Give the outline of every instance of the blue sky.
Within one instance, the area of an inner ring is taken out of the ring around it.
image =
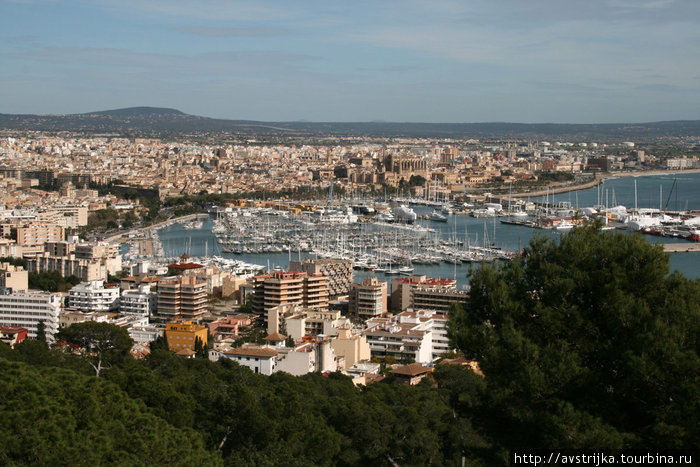
[[[176,108],[190,114],[232,119],[340,121],[482,122],[487,121],[579,123],[634,122],[700,118],[700,0],[523,0],[337,1],[122,0],[60,1],[0,0],[0,113],[76,113],[144,105]]]

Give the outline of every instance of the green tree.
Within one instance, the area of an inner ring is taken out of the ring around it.
[[[449,337],[465,356],[479,361],[488,385],[488,416],[482,417],[493,438],[508,447],[532,446],[604,448],[695,447],[700,435],[697,419],[700,414],[700,360],[697,353],[700,333],[700,281],[692,281],[677,273],[669,274],[668,259],[659,245],[649,245],[641,236],[601,232],[598,225],[574,229],[559,241],[535,237],[522,256],[507,264],[477,267],[471,271],[471,294],[467,307],[452,307]]]
[[[10,362],[0,357],[0,393],[2,397],[0,405],[0,465],[142,465],[147,462],[156,465],[222,465],[219,453],[206,451],[201,436],[190,428],[177,428],[151,413],[140,401],[132,399],[115,384],[105,380],[92,378],[66,369],[33,367],[21,362]]]
[[[168,351],[169,347],[165,336],[161,335],[155,339],[155,340],[150,343],[150,351],[153,352],[157,350],[161,350]]]
[[[408,182],[408,186],[410,187],[417,186],[424,186],[426,182],[426,180],[423,176],[419,175],[412,175],[409,180]]]
[[[57,340],[62,340],[82,350],[95,371],[95,376],[99,377],[102,371],[111,368],[111,364],[122,361],[130,356],[129,352],[133,344],[133,340],[124,328],[107,323],[88,321],[90,322],[77,323],[61,329],[57,335]]]
[[[37,325],[37,331],[36,340],[40,342],[47,343],[47,339],[45,331],[45,324],[44,320],[40,320]]]
[[[198,337],[196,337],[195,340],[193,349],[196,354],[196,357],[202,357],[204,352],[204,346],[202,340]]]

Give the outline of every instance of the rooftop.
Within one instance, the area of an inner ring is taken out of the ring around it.
[[[279,355],[277,351],[271,348],[267,347],[239,347],[224,351],[225,354],[230,355],[250,356],[259,357],[270,358]]]

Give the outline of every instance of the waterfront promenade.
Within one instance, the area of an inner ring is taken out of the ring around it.
[[[663,244],[664,252],[669,253],[699,252],[700,252],[700,243],[667,243]]]
[[[557,194],[589,189],[595,187],[609,178],[661,175],[681,174],[696,173],[700,172],[698,169],[691,169],[689,170],[673,170],[641,171],[613,172],[602,174],[596,174],[594,180],[582,184],[570,185],[553,185],[548,188],[532,191],[514,193],[507,197],[515,198],[538,197]],[[508,199],[504,195],[501,199]]]

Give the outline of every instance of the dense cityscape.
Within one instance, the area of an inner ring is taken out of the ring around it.
[[[452,276],[432,277],[415,271],[422,264],[472,264],[521,262],[519,255],[488,242],[486,223],[482,243],[450,239],[449,223],[463,215],[565,234],[573,229],[618,229],[641,232],[651,239],[666,236],[675,240],[664,245],[667,251],[697,251],[700,221],[697,210],[669,208],[672,192],[660,197],[656,208],[623,207],[599,195],[595,207],[554,202],[554,193],[596,187],[612,176],[670,172],[679,175],[699,167],[694,144],[685,142],[686,155],[654,143],[655,154],[639,143],[495,141],[401,139],[393,142],[367,141],[349,146],[244,145],[214,146],[156,139],[80,135],[14,134],[0,143],[1,220],[0,321],[3,341],[19,350],[27,339],[47,342],[55,352],[85,357],[97,377],[115,374],[99,347],[110,333],[121,333],[123,355],[148,362],[156,352],[169,351],[175,358],[232,362],[259,375],[344,375],[356,388],[379,384],[440,384],[444,365],[456,366],[484,378],[479,359],[455,346],[460,336],[447,324],[463,309],[473,307],[474,296]],[[215,239],[210,252],[194,258],[185,251],[166,254],[159,232],[176,224],[188,233],[206,228]],[[288,267],[272,266],[265,255],[288,253]]]
[[[290,2],[223,0],[70,1],[26,0],[0,2],[0,405],[0,465],[328,466],[695,465],[700,455],[700,57],[698,50],[700,3],[691,0],[491,1]]]

